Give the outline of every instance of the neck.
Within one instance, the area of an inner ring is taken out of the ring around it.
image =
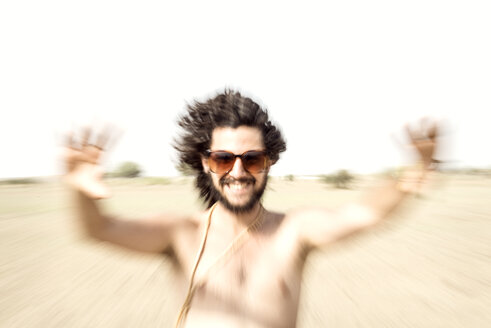
[[[224,206],[220,202],[217,206],[215,210],[215,214],[219,221],[228,226],[232,226],[235,231],[239,231],[247,227],[253,223],[259,217],[262,206],[259,201],[257,203],[250,211],[242,213],[236,213],[231,211]]]

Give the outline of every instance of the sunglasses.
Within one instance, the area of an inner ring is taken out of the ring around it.
[[[226,151],[212,151],[208,150],[206,153],[208,157],[208,163],[210,170],[214,173],[221,174],[225,174],[231,171],[235,163],[236,158],[240,158],[243,166],[246,171],[250,173],[258,173],[262,172],[267,168],[268,164],[268,158],[265,151],[261,151],[251,150],[239,155]]]

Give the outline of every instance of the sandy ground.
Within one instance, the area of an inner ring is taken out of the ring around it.
[[[410,201],[389,220],[376,229],[312,254],[305,269],[298,327],[491,327],[491,178],[455,176],[447,176],[440,179],[435,187]],[[82,238],[72,213],[69,193],[57,183],[33,185],[0,185],[0,327],[171,327],[177,311],[176,296],[170,263],[164,257],[137,254]],[[128,217],[135,217],[165,211],[191,212],[201,208],[189,182],[178,181],[168,185],[147,185],[112,181],[115,196],[104,204],[106,210]],[[295,181],[291,182],[272,180],[265,198],[265,206],[279,211],[310,204],[334,207],[357,198],[367,183],[363,181],[350,190],[336,190],[314,181]]]

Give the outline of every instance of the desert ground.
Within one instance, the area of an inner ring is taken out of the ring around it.
[[[430,188],[410,200],[379,227],[311,254],[305,269],[297,327],[491,327],[491,177],[440,174]],[[171,263],[163,256],[139,254],[85,238],[80,232],[70,201],[71,195],[59,182],[24,185],[0,185],[0,327],[172,327],[178,308],[177,300],[183,298],[174,287]],[[164,211],[192,212],[202,208],[190,180],[181,178],[166,184],[152,184],[151,180],[110,180],[113,198],[101,202],[105,210],[123,217],[136,218]],[[317,181],[296,179],[290,182],[277,178],[271,180],[263,202],[266,208],[283,211],[306,205],[322,205],[334,208],[355,200],[373,184],[372,178],[362,177],[349,190],[339,190]]]

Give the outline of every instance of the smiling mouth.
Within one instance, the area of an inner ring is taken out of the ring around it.
[[[231,190],[236,191],[240,191],[245,189],[252,185],[251,183],[231,183],[229,184],[225,184],[225,186],[229,187]]]
[[[253,184],[256,182],[252,179],[223,179],[225,180],[221,181],[220,180],[222,187],[228,187],[230,190],[235,191],[242,191],[248,189],[253,186]]]

